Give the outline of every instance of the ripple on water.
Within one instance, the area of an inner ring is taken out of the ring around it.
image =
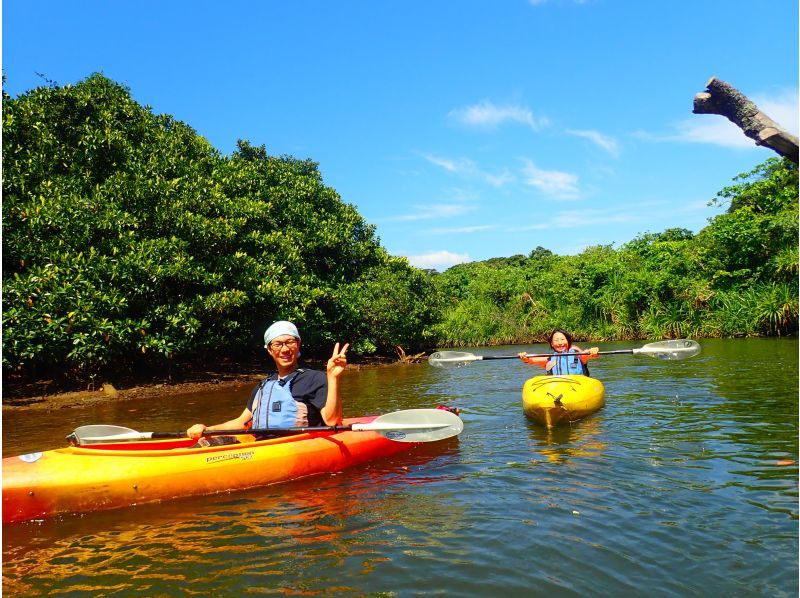
[[[347,377],[348,413],[377,413],[447,402],[464,409],[465,429],[459,440],[428,446],[369,466],[267,488],[4,528],[4,592],[9,595],[233,595],[247,592],[364,595],[637,595],[641,596],[742,595],[796,596],[798,592],[798,471],[797,340],[778,343],[749,339],[739,341],[703,341],[703,354],[686,362],[662,362],[644,357],[600,358],[591,371],[605,383],[607,404],[600,412],[570,427],[548,431],[528,422],[521,411],[521,384],[536,371],[514,360],[480,362],[453,372],[422,366],[360,370]],[[527,347],[475,350],[489,354],[513,354]],[[184,423],[185,412],[161,425],[165,429]],[[233,398],[225,410],[240,411],[241,399]],[[609,343],[608,349],[631,347],[627,343]]]

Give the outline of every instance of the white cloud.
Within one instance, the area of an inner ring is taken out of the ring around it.
[[[496,229],[497,225],[478,225],[474,226],[457,227],[445,228],[447,227],[428,229],[422,232],[426,234],[467,234]]]
[[[466,125],[475,127],[492,128],[507,122],[523,124],[529,126],[536,131],[549,124],[548,118],[536,118],[528,108],[516,105],[498,106],[488,100],[483,100],[479,104],[455,109],[448,114],[449,118]]]
[[[591,226],[596,227],[602,225],[636,221],[638,218],[628,213],[610,213],[604,214],[598,211],[582,211],[566,211],[559,214],[553,218],[552,225],[558,228],[575,228]]]
[[[472,160],[464,158],[455,160],[438,156],[431,154],[423,154],[424,159],[450,173],[479,179],[493,187],[498,188],[503,186],[513,181],[514,177],[508,169],[504,169],[498,175],[481,170]]]
[[[443,251],[430,252],[425,254],[411,255],[406,256],[411,264],[416,267],[424,269],[435,269],[439,271],[443,271],[454,265],[471,261],[469,254],[458,254],[443,250]]]
[[[499,174],[495,175],[487,172],[479,171],[477,172],[478,176],[484,180],[488,184],[493,187],[498,188],[505,186],[514,180],[513,174],[509,170],[505,169]]]
[[[556,229],[567,229],[589,227],[596,227],[604,225],[615,224],[638,221],[638,217],[634,216],[635,212],[623,211],[604,212],[600,210],[569,210],[557,214],[545,221],[540,221],[530,225],[509,228],[509,232],[523,232],[533,230]]]
[[[457,161],[440,157],[429,154],[425,154],[423,157],[433,164],[440,167],[449,172],[455,173],[460,172],[469,167],[468,161],[460,160],[462,161]]]
[[[798,105],[798,90],[791,91],[787,90],[780,93],[777,96],[768,98],[766,97],[761,98],[757,97],[754,101],[759,107],[764,112],[779,125],[797,137],[800,127]]]
[[[393,221],[410,221],[425,220],[441,218],[447,218],[460,215],[475,210],[476,206],[460,204],[438,204],[429,206],[413,206],[415,211],[411,213],[397,216],[389,218]]]
[[[577,199],[579,195],[578,182],[578,177],[574,174],[555,170],[549,171],[538,168],[532,161],[526,159],[523,169],[524,182],[529,185],[537,188],[547,195],[556,199],[561,199],[566,200]]]
[[[571,135],[582,137],[588,139],[614,156],[618,155],[618,142],[613,138],[592,130],[567,130],[566,132]]]
[[[461,187],[451,187],[443,190],[443,195],[446,195],[450,201],[475,201],[481,196],[473,189]]]
[[[681,121],[675,125],[678,134],[667,138],[671,140],[693,143],[710,144],[736,148],[749,148],[756,147],[754,141],[743,134],[742,130],[725,118],[715,115],[697,115],[694,119]]]

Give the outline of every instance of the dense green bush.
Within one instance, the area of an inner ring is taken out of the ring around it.
[[[590,247],[577,256],[557,256],[539,247],[525,259],[511,258],[455,266],[436,278],[437,287],[443,296],[445,311],[437,329],[441,344],[448,346],[542,341],[555,326],[570,329],[578,338],[607,339],[662,338],[686,336],[728,336],[783,335],[796,333],[798,324],[798,186],[797,165],[773,157],[750,172],[736,177],[736,184],[721,191],[713,203],[729,206],[727,212],[712,219],[696,236],[683,228],[642,235],[616,250],[607,246]]]
[[[729,207],[696,235],[680,228],[645,234],[618,248],[596,245],[575,256],[558,256],[539,246],[528,254],[458,265],[440,274],[413,269],[406,259],[387,255],[369,224],[324,183],[315,162],[270,154],[242,140],[231,156],[223,156],[187,125],[135,103],[127,89],[98,74],[72,86],[42,86],[16,98],[3,96],[3,378],[63,375],[79,381],[112,372],[162,369],[176,363],[210,363],[259,351],[262,332],[273,319],[289,318],[301,326],[305,356],[325,355],[336,340],[350,341],[355,353],[390,355],[398,345],[411,352],[433,347],[542,341],[554,327],[567,327],[580,339],[623,339],[689,336],[780,335],[795,333],[798,325],[798,221],[797,166],[771,158],[721,191],[714,202]]]
[[[314,161],[269,156],[264,148],[241,141],[231,157],[223,157],[187,125],[138,105],[125,88],[98,74],[74,86],[38,88],[17,98],[3,97],[3,372],[33,376],[63,372],[79,379],[112,370],[163,367],[179,360],[211,361],[257,349],[265,327],[276,318],[292,319],[302,328],[305,355],[325,354],[334,340],[357,340],[357,348],[365,353],[394,352],[394,343],[414,350],[431,341],[429,328],[436,312],[428,297],[430,281],[406,261],[387,257],[371,226],[331,188],[325,186]],[[392,289],[397,301],[383,306],[382,289]]]

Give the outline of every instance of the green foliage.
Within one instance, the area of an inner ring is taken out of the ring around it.
[[[303,331],[304,355],[328,353],[332,341],[358,339],[362,352],[393,351],[394,344],[419,347],[428,342],[436,311],[425,294],[432,291],[429,276],[385,255],[370,225],[323,182],[316,163],[287,156],[274,157],[243,140],[231,157],[223,157],[191,128],[167,115],[157,115],[133,101],[127,89],[97,74],[74,86],[44,86],[3,102],[3,372],[34,376],[61,372],[81,380],[112,369],[160,368],[173,362],[241,354],[257,347],[264,328],[276,318],[293,319]],[[382,296],[390,289],[395,294],[392,302]]]
[[[347,312],[341,312],[341,326],[350,331],[350,338],[354,339],[354,350],[365,353],[377,352],[385,355],[400,346],[403,350],[416,351],[436,345],[433,327],[440,314],[441,306],[434,287],[432,274],[412,267],[405,258],[392,257],[384,253],[382,263],[360,279],[343,287],[341,291],[344,305],[348,306]]]
[[[304,355],[325,355],[334,341],[351,341],[355,353],[392,354],[397,346],[414,352],[432,347],[543,341],[554,327],[570,328],[577,340],[746,335],[784,335],[798,331],[798,221],[797,166],[771,158],[721,191],[714,203],[730,206],[696,235],[682,228],[644,234],[618,249],[607,246],[590,247],[577,256],[558,256],[539,246],[528,254],[458,265],[441,274],[412,268],[404,258],[390,257],[377,241],[374,228],[324,183],[315,161],[268,155],[266,148],[241,141],[231,156],[223,156],[187,125],[135,103],[125,87],[96,74],[74,86],[48,85],[3,101],[3,367],[6,377],[62,374],[82,381],[112,371],[161,368],[191,360],[211,363],[223,356],[237,357],[258,347],[263,329],[274,319],[293,319],[303,331]]]
[[[792,279],[796,269],[796,260],[791,264],[786,262],[797,252],[798,226],[798,175],[796,165],[772,157],[749,173],[737,176],[735,180],[744,182],[721,190],[714,202],[719,205],[729,202],[729,210],[716,218],[698,236],[697,249],[704,265],[703,275],[712,282],[714,288],[722,290],[732,289],[742,285]]]
[[[525,260],[518,256],[453,267],[435,279],[446,306],[439,328],[441,344],[453,346],[543,340],[554,327],[570,329],[576,338],[616,339],[793,334],[797,332],[798,308],[798,184],[796,165],[784,160],[770,159],[749,173],[736,177],[737,184],[722,190],[715,203],[730,202],[729,210],[713,219],[696,236],[686,229],[668,229],[661,233],[645,233],[617,250],[607,246],[590,247],[577,256],[557,256],[538,246]]]
[[[784,283],[769,283],[741,289],[720,292],[712,299],[711,326],[705,332],[710,336],[747,336],[784,335],[796,332],[798,323],[798,297],[796,285]]]
[[[728,212],[732,213],[747,207],[760,214],[772,214],[776,215],[787,210],[797,210],[798,190],[798,172],[797,167],[788,161],[775,158],[770,158],[750,172],[738,175],[733,179],[742,183],[723,188],[712,203],[719,205],[729,204]]]

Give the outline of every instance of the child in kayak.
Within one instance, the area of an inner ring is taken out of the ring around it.
[[[568,332],[562,329],[557,329],[551,333],[547,341],[556,355],[539,357],[529,357],[523,352],[519,353],[520,360],[530,365],[538,365],[545,368],[547,375],[559,375],[576,374],[589,376],[589,370],[586,364],[589,359],[597,358],[599,353],[599,347],[593,347],[585,352],[579,347],[572,344],[572,337]]]
[[[339,393],[339,378],[347,366],[346,354],[349,344],[345,343],[342,349],[337,342],[327,363],[326,372],[298,368],[301,339],[296,326],[289,321],[279,321],[272,324],[264,334],[265,348],[276,364],[277,372],[270,375],[254,389],[244,410],[237,418],[211,427],[196,423],[187,430],[187,437],[199,439],[206,430],[219,430],[252,428],[257,429],[339,425],[342,420],[342,408]]]

